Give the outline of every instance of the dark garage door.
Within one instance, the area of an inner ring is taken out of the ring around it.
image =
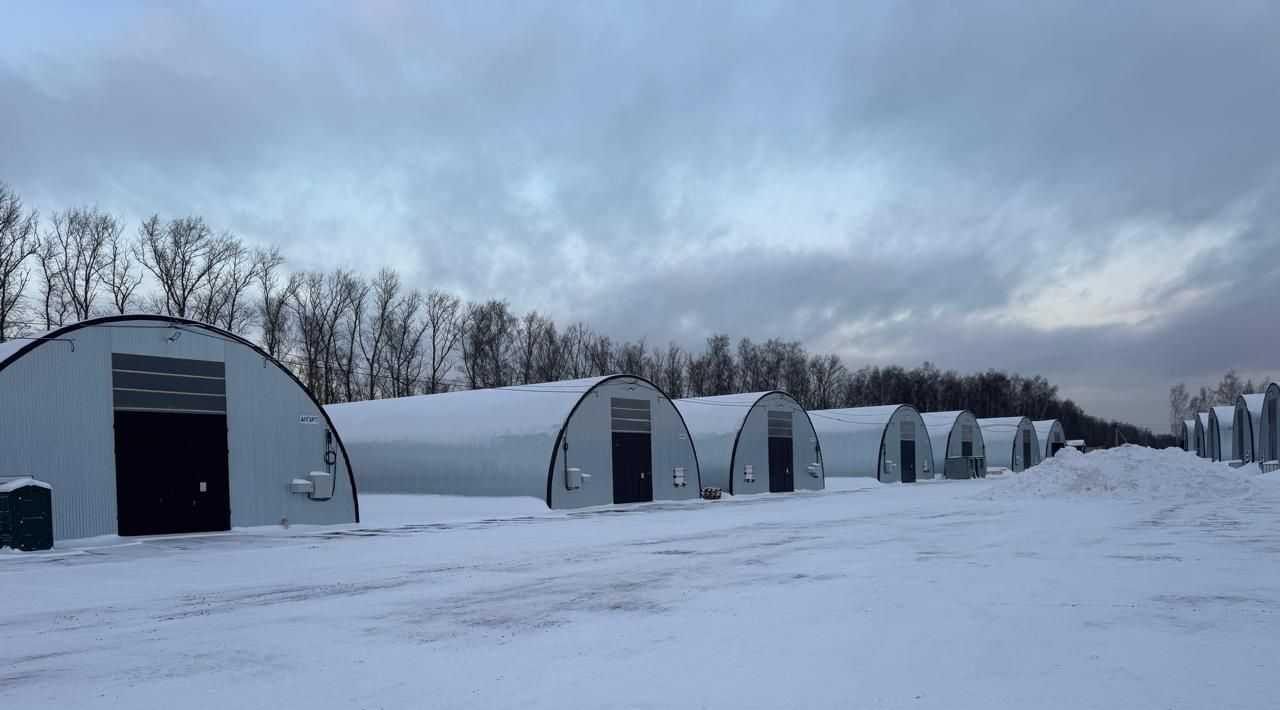
[[[651,406],[649,400],[622,398],[611,398],[613,493],[615,504],[653,501],[651,419]]]
[[[113,354],[113,383],[118,524],[120,535],[169,534],[226,530],[230,528],[228,457],[224,365],[218,362]]]

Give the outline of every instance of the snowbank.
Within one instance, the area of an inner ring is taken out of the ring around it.
[[[992,480],[990,487],[979,493],[978,498],[993,499],[1064,498],[1130,500],[1185,501],[1248,496],[1257,490],[1255,468],[1235,469],[1203,459],[1192,453],[1177,449],[1152,449],[1139,446],[1127,445],[1117,448],[1097,451],[1086,454],[1070,448],[1062,450],[1054,457],[1020,474],[1011,474]]]

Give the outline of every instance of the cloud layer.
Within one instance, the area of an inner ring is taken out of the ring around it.
[[[1280,71],[1280,8],[1273,3],[970,3],[944,8],[935,3],[381,3],[43,5],[18,8],[0,31],[0,176],[42,208],[93,202],[125,215],[199,213],[251,240],[280,243],[300,267],[397,265],[415,282],[589,321],[620,336],[695,343],[711,330],[758,338],[778,335],[844,354],[851,364],[931,361],[964,370],[994,367],[1046,374],[1093,412],[1159,427],[1167,388],[1178,379],[1200,382],[1229,367],[1276,374],[1280,340],[1265,293],[1279,289],[1280,94],[1270,89]]]

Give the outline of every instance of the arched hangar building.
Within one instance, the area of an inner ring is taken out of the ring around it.
[[[109,534],[136,535],[203,532],[290,522],[313,524],[349,523],[358,521],[356,487],[341,440],[319,404],[290,371],[250,342],[213,326],[179,318],[152,316],[114,316],[88,320],[33,337],[0,343],[0,476],[30,476],[51,485],[55,541]]]
[[[821,490],[824,486],[821,445],[809,416],[791,395],[780,391],[680,399],[674,401],[690,432],[697,452],[702,485],[720,488],[733,495],[801,490]]]
[[[927,413],[921,415],[929,434],[934,461],[933,471],[943,473],[947,479],[965,479],[985,476],[985,445],[981,430],[974,415],[966,409],[958,411]]]
[[[887,405],[881,406],[810,411],[810,416],[818,436],[823,445],[825,470],[828,476],[871,477],[883,482],[913,482],[920,478],[933,478],[934,457],[929,434],[920,413],[911,405]]]
[[[700,487],[697,453],[680,412],[657,386],[640,376],[616,375],[604,377],[330,405],[326,409],[342,433],[365,492],[413,493],[478,496],[529,496],[543,499],[550,508],[573,508],[609,504],[698,498]]]
[[[987,448],[988,465],[994,467],[1002,467],[1014,472],[1020,472],[1039,463],[1040,447],[1035,428],[1031,420],[1026,417],[1010,417],[978,419]]]

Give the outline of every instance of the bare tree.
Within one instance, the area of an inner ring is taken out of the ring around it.
[[[393,270],[384,267],[375,276],[371,285],[371,300],[369,317],[359,342],[362,359],[367,375],[366,389],[364,393],[364,399],[376,399],[379,387],[383,385],[383,368],[387,364],[385,353],[389,332],[393,327],[401,289],[400,276]]]
[[[26,331],[19,322],[23,299],[30,273],[30,259],[39,254],[38,219],[36,212],[24,208],[19,197],[4,182],[0,182],[0,343]]]
[[[1169,398],[1170,410],[1169,414],[1170,432],[1175,435],[1179,434],[1183,422],[1191,417],[1189,407],[1191,397],[1184,383],[1180,382],[1170,390]]]
[[[48,330],[62,325],[71,320],[74,309],[67,297],[67,290],[64,286],[65,276],[62,270],[56,240],[46,238],[40,241],[37,256],[40,269],[39,295],[44,329]]]
[[[833,355],[814,355],[809,362],[809,379],[812,385],[808,400],[802,402],[806,409],[826,409],[835,408],[841,387],[847,375],[846,369],[838,356]]]
[[[550,321],[542,317],[535,311],[530,311],[520,320],[515,333],[514,354],[515,359],[514,368],[515,381],[520,384],[533,383],[536,379],[536,369],[539,353],[544,346],[547,329],[550,325]]]
[[[415,290],[402,297],[395,305],[390,314],[387,331],[387,343],[384,349],[387,395],[393,397],[407,396],[415,393],[424,380],[425,359],[424,340],[430,327],[430,320],[423,315],[424,306],[430,300]]]
[[[117,244],[123,231],[123,225],[119,219],[95,208],[73,208],[54,213],[45,236],[44,258],[48,262],[43,270],[47,304],[58,303],[57,308],[46,308],[46,314],[57,313],[58,325],[65,319],[84,320],[95,314],[95,304],[105,284],[105,273],[109,270],[112,245]]]
[[[461,339],[462,365],[470,388],[508,386],[512,381],[512,370],[511,357],[517,320],[511,313],[507,301],[492,300],[481,303],[473,303],[468,305],[465,321],[465,333]]]
[[[133,308],[135,294],[143,280],[143,275],[140,267],[133,255],[134,247],[122,237],[122,228],[110,241],[107,254],[108,265],[103,274],[104,285],[110,298],[112,313],[124,314]]]
[[[439,291],[434,291],[427,293],[426,302],[425,325],[429,334],[429,370],[424,388],[426,393],[432,394],[449,390],[446,378],[453,365],[454,356],[464,331],[460,299],[456,296]]]
[[[220,269],[225,268],[228,254],[239,243],[228,235],[216,236],[201,217],[193,216],[162,222],[158,215],[153,215],[140,226],[135,251],[136,256],[145,269],[155,278],[160,290],[155,302],[157,309],[168,315],[191,318],[196,311],[198,295],[213,280],[219,277]]]
[[[301,376],[315,395],[324,403],[340,401],[344,383],[340,375],[339,364],[343,359],[340,350],[343,321],[347,318],[358,279],[351,273],[341,268],[327,274],[319,272],[306,273],[290,302],[297,331],[301,359]]]
[[[241,241],[226,232],[214,239],[213,250],[217,255],[218,261],[195,295],[195,317],[201,321],[217,325],[230,332],[242,334],[252,325],[257,309],[250,297],[251,290],[265,264],[263,260],[273,258],[271,253],[247,248]]]
[[[265,250],[259,250],[255,256],[258,266],[257,276],[259,291],[259,299],[257,305],[257,316],[260,328],[261,344],[269,355],[277,359],[283,359],[289,352],[291,325],[291,304],[303,284],[304,276],[298,273],[290,273],[282,280],[279,272],[285,260],[275,247]]]
[[[625,342],[616,346],[612,358],[613,365],[617,372],[629,374],[643,375],[652,370],[652,365],[646,350],[645,339],[641,338],[638,342]]]

